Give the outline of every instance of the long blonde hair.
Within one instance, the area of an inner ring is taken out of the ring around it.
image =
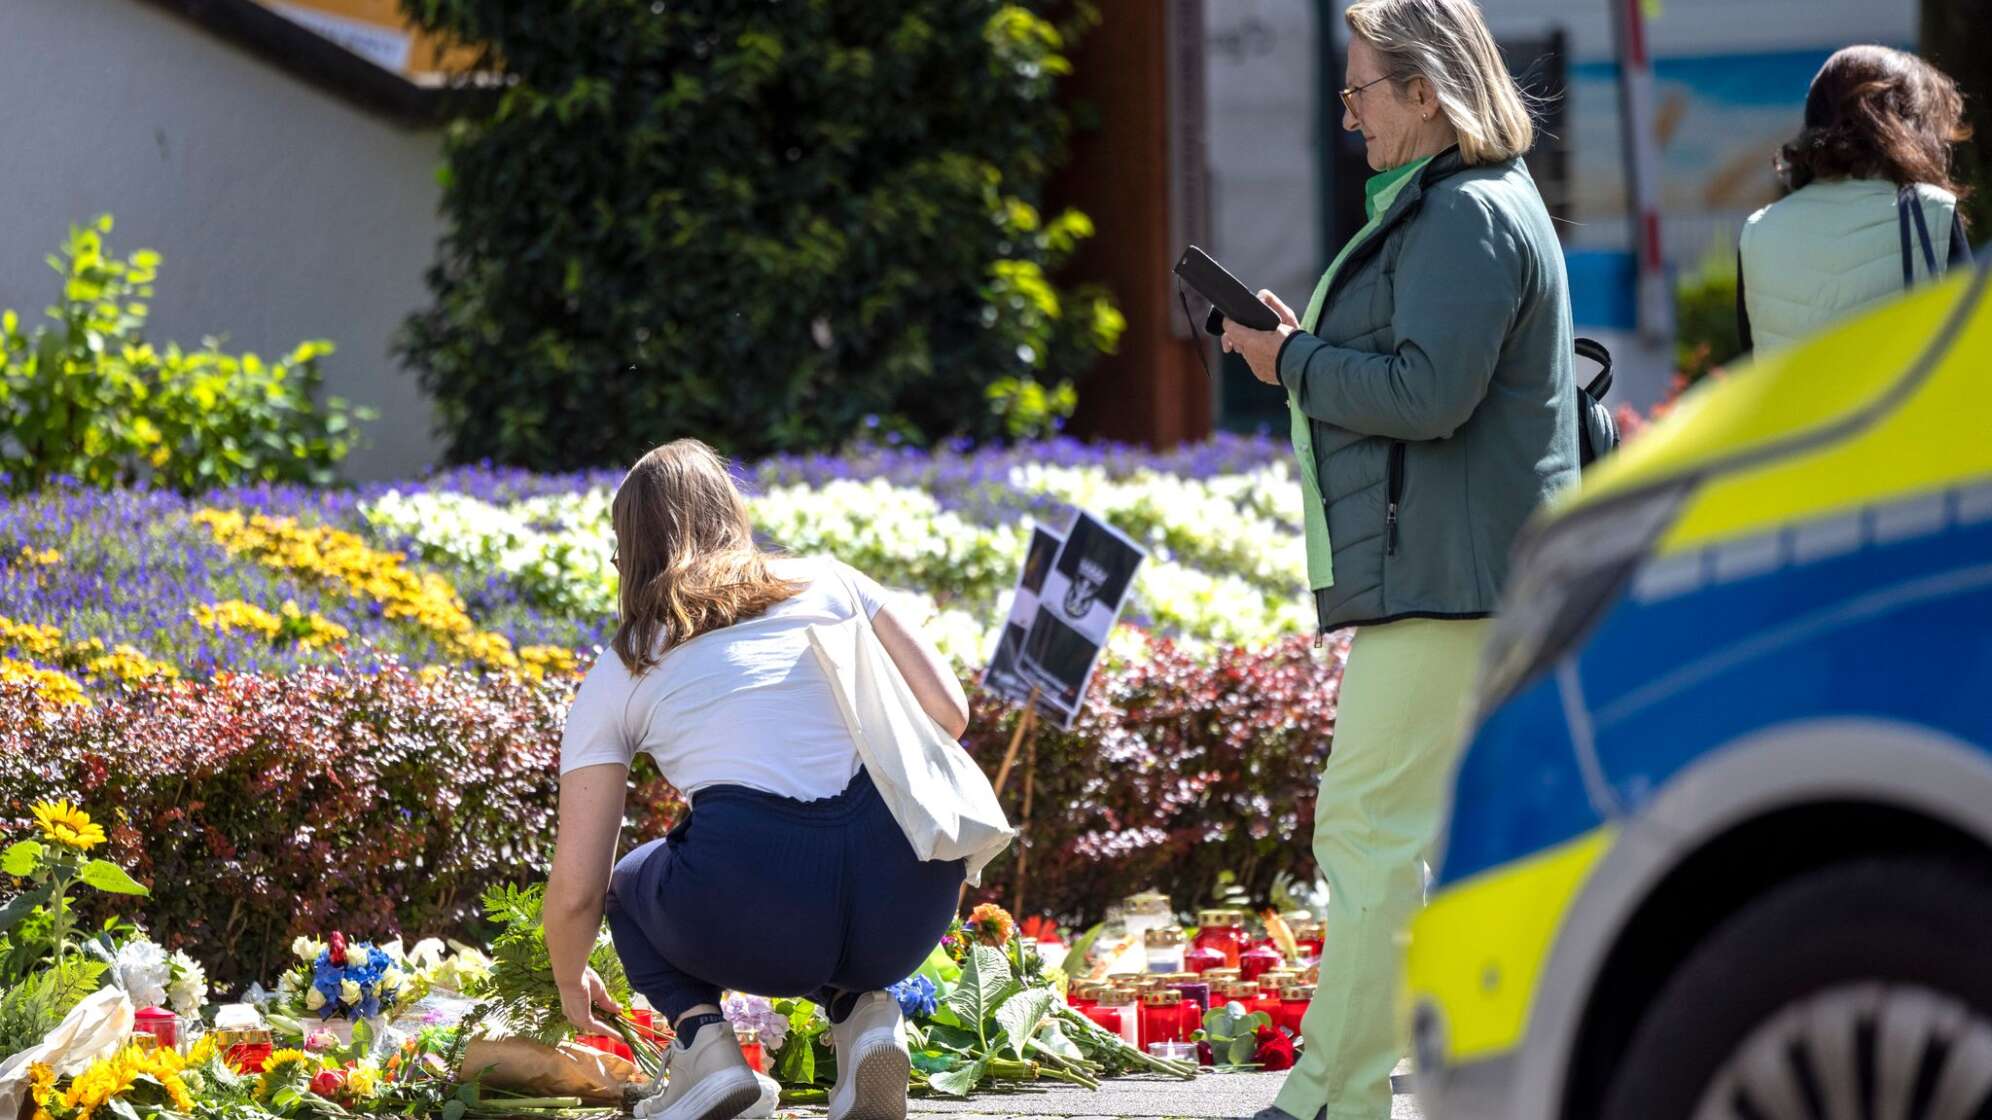
[[[800,592],[805,585],[775,577],[770,566],[771,557],[754,543],[747,508],[722,459],[711,447],[695,439],[681,439],[653,449],[635,464],[617,490],[611,510],[621,576],[619,625],[611,646],[633,676],[650,668],[664,652],[697,636],[755,616]]]
[[[1521,92],[1506,67],[1477,5],[1470,0],[1356,0],[1344,15],[1350,30],[1378,52],[1388,77],[1399,90],[1414,77],[1423,77],[1434,89],[1440,108],[1457,133],[1462,160],[1469,166],[1497,163],[1526,153],[1534,142],[1534,126]]]

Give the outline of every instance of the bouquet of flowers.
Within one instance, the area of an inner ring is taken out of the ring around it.
[[[334,930],[324,942],[306,937],[298,937],[291,948],[300,963],[280,981],[278,995],[286,1010],[295,1018],[362,1020],[387,1016],[407,993],[411,979],[405,956],[400,962],[382,948],[365,941],[349,944],[341,933]]]
[[[175,951],[169,955],[162,947],[141,935],[119,947],[110,961],[115,982],[124,989],[138,1008],[168,1006],[178,1015],[189,1017],[197,1015],[207,996],[207,986],[204,968],[183,951]]]

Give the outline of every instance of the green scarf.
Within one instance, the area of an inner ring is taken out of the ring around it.
[[[1304,528],[1308,581],[1312,590],[1324,589],[1333,585],[1332,554],[1317,466],[1313,450],[1311,423],[1290,391],[1291,441],[1300,470],[1304,496]],[[1352,249],[1375,229],[1406,183],[1432,158],[1427,157],[1373,175],[1365,184],[1366,224],[1342,247],[1316,285],[1301,321],[1301,329],[1311,332],[1316,328],[1332,281]]]

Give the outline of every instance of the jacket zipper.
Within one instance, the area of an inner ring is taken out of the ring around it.
[[[1385,555],[1394,555],[1396,550],[1399,513],[1399,508],[1403,490],[1406,443],[1393,441],[1389,449],[1386,484],[1387,488],[1386,532]]]

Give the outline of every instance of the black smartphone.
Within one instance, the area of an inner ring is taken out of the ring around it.
[[[1175,274],[1213,305],[1213,313],[1206,321],[1206,331],[1214,336],[1222,334],[1224,318],[1246,327],[1259,330],[1274,330],[1281,324],[1278,315],[1232,274],[1197,246],[1189,246],[1174,267]]]

